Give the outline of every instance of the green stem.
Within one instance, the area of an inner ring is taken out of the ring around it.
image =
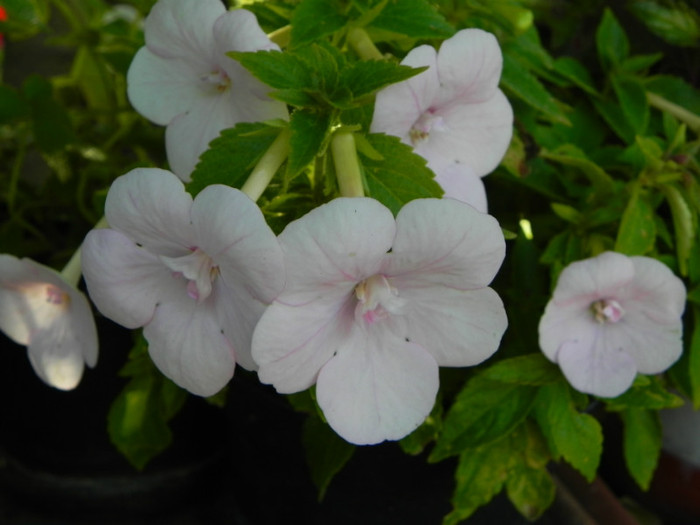
[[[281,48],[285,48],[289,44],[291,36],[291,25],[287,25],[280,28],[272,32],[267,35],[270,40],[276,44]]]
[[[385,58],[382,54],[376,47],[366,31],[362,28],[355,27],[349,30],[347,37],[348,43],[358,55],[361,59],[376,60],[382,60]]]
[[[356,147],[353,132],[346,130],[340,130],[335,133],[331,141],[331,149],[339,187],[341,196],[350,197],[364,197],[364,191],[361,172],[357,156]]]
[[[286,127],[278,136],[259,161],[242,187],[241,191],[250,197],[253,201],[257,201],[269,184],[272,178],[289,154],[290,144],[290,131]]]
[[[77,285],[81,275],[81,260],[82,244],[74,253],[61,272],[62,276],[68,284],[77,287]],[[102,217],[94,227],[94,229],[98,229],[108,227],[108,225],[105,217]]]
[[[700,135],[700,116],[693,113],[683,107],[676,104],[656,94],[647,91],[647,99],[650,105],[660,110],[667,112],[686,124],[694,131]]]

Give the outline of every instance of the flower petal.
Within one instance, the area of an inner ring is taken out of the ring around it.
[[[279,46],[270,40],[267,35],[261,28],[254,14],[244,9],[237,9],[232,11],[228,11],[217,19],[213,27],[214,36],[218,55],[224,55],[230,51],[236,51],[247,52],[263,50],[280,50]]]
[[[229,285],[238,282],[248,293],[248,297],[268,304],[284,289],[285,271],[282,250],[275,235],[267,224],[258,206],[247,196],[239,190],[220,185],[212,185],[200,192],[194,201],[191,214],[198,246],[211,257],[218,266],[222,279]]]
[[[595,331],[580,338],[568,341],[562,345],[557,355],[557,361],[567,379],[574,388],[582,392],[602,397],[615,397],[626,391],[633,383],[637,370],[634,360],[624,349],[617,347],[615,341],[609,341],[607,327],[596,327]]]
[[[88,232],[83,245],[82,262],[84,276],[91,299],[103,315],[128,328],[135,328],[143,326],[151,320],[156,306],[165,296],[169,296],[168,290],[177,285],[166,266],[161,263],[157,256],[137,245],[120,232],[108,229],[101,229]]]
[[[497,350],[508,323],[503,303],[497,293],[490,288],[464,291],[434,286],[413,288],[402,286],[400,290],[400,297],[406,301],[402,314],[405,321],[399,334],[407,340],[420,345],[435,358],[438,365],[455,367],[472,366],[480,363],[489,357]]]
[[[288,304],[302,302],[324,294],[327,287],[354,285],[378,272],[385,256],[392,244],[397,226],[390,211],[376,200],[365,198],[338,198],[313,210],[298,220],[291,222],[278,237],[284,253],[287,272],[287,288],[280,300]]]
[[[438,367],[431,355],[419,346],[397,337],[388,330],[378,330],[366,331],[355,327],[338,348],[337,354],[324,365],[319,374],[316,390],[317,400],[329,424],[341,437],[354,444],[374,444],[386,440],[397,440],[407,435],[418,427],[429,414],[434,404],[439,384]]]
[[[440,106],[465,103],[472,104],[488,100],[494,95],[500,79],[503,59],[499,45],[494,35],[480,29],[471,28],[462,30],[443,42],[437,55],[438,78],[442,87],[438,102]]]
[[[482,213],[487,213],[487,199],[484,185],[480,177],[476,176],[471,168],[464,164],[451,164],[441,172],[435,174],[435,180],[445,192],[443,197],[455,199],[468,204],[472,206]]]
[[[434,283],[461,290],[481,288],[489,284],[497,272],[505,256],[505,241],[498,222],[491,216],[480,213],[467,204],[451,199],[417,199],[406,204],[400,211],[396,219],[397,231],[392,250],[384,269],[385,275],[402,279],[399,289],[411,281],[411,286],[416,286],[420,283]]]
[[[180,256],[188,253],[191,247],[192,229],[190,222],[191,196],[185,192],[182,182],[173,174],[165,170],[154,168],[137,168],[113,181],[105,205],[105,216],[110,226],[128,236],[131,240],[156,253],[169,256]]]
[[[279,393],[292,393],[304,390],[315,383],[317,374],[322,367],[344,343],[345,338],[353,327],[355,302],[352,295],[352,283],[343,289],[339,287],[331,293],[321,295],[313,301],[299,306],[291,306],[277,301],[270,305],[262,316],[253,334],[252,349],[252,356],[259,366],[258,374],[262,383],[273,384]]]
[[[234,351],[219,325],[213,301],[201,303],[191,300],[184,294],[177,300],[172,298],[158,306],[151,322],[146,325],[143,333],[149,344],[149,353],[155,364],[163,373],[177,384],[194,394],[202,396],[211,396],[223,388],[233,376],[235,366]]]
[[[177,116],[189,110],[196,100],[206,95],[202,89],[199,77],[202,73],[199,68],[194,70],[190,62],[177,58],[165,59],[153,53],[148,48],[143,47],[136,53],[127,73],[127,94],[130,102],[139,113],[156,124],[167,125]]]

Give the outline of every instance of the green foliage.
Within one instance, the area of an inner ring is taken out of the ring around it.
[[[624,424],[624,455],[626,464],[631,475],[643,490],[648,490],[660,456],[662,441],[662,428],[658,413],[652,410],[639,408],[626,410],[620,413]]]

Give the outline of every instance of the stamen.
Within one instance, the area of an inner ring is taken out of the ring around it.
[[[600,323],[605,323],[609,322],[614,323],[618,322],[624,315],[624,310],[620,304],[614,299],[602,299],[591,304],[590,308],[596,320]]]

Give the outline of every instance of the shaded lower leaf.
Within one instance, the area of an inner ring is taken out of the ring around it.
[[[556,492],[556,487],[548,471],[544,468],[530,468],[520,465],[509,472],[505,487],[509,499],[518,511],[528,520],[535,520],[541,516],[554,500]]]
[[[631,475],[643,490],[648,490],[660,456],[662,441],[662,429],[660,420],[657,412],[653,410],[639,409],[629,409],[620,413],[624,424],[624,455],[626,464]]]

